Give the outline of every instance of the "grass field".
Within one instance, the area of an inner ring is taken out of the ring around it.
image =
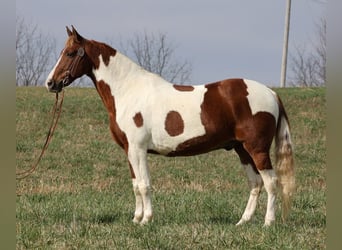
[[[235,226],[243,212],[249,195],[247,181],[235,153],[221,150],[194,157],[168,158],[157,156],[149,156],[153,190],[154,222],[144,227],[132,224],[134,208],[134,199],[128,166],[124,153],[112,140],[109,132],[107,114],[103,105],[95,89],[70,88],[66,90],[62,115],[53,139],[36,172],[26,179],[16,182],[16,249],[326,249],[326,110],[325,89],[320,88],[310,89],[292,88],[275,90],[281,97],[288,113],[292,128],[296,164],[297,192],[294,200],[293,209],[286,224],[282,224],[280,218],[280,204],[278,200],[277,223],[269,228],[263,228],[266,205],[266,192],[262,192],[255,217],[250,223],[239,227]],[[16,88],[16,149],[17,171],[29,168],[39,154],[49,126],[54,97],[43,88]]]

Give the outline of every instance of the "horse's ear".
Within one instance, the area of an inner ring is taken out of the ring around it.
[[[75,42],[80,43],[83,39],[83,38],[76,30],[72,24],[72,34]]]
[[[72,35],[72,31],[70,30],[68,26],[66,26],[67,33],[69,37]]]

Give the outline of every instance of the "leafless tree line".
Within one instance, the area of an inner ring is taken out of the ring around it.
[[[37,25],[33,25],[25,22],[23,18],[17,17],[16,22],[16,86],[33,86],[42,85],[48,73],[51,69],[57,58],[56,45],[56,40],[49,36],[45,35],[39,30]],[[125,42],[120,41],[120,48],[124,53],[129,55],[142,67],[150,71],[160,75],[168,81],[178,83],[189,83],[191,78],[192,67],[191,63],[185,60],[178,60],[176,56],[176,46],[171,43],[165,33],[150,33],[145,32],[136,34]],[[290,54],[290,67],[291,73],[289,79],[291,85],[298,86],[320,86],[325,85],[326,73],[326,23],[325,19],[321,19],[316,28],[316,36],[312,41],[308,50],[307,45],[296,46],[294,52]],[[84,86],[90,84],[82,77],[76,86]]]
[[[121,50],[126,54],[131,54],[133,59],[141,66],[147,70],[155,73],[161,76],[167,80],[174,83],[176,82],[182,84],[189,83],[191,77],[192,67],[191,63],[185,60],[181,61],[175,57],[176,46],[172,44],[168,38],[166,33],[162,33],[160,32],[156,34],[152,33],[147,33],[146,31],[142,33],[137,33],[130,39],[126,43],[120,42]]]
[[[294,53],[290,53],[290,71],[291,69],[290,83],[295,86],[307,87],[320,86],[325,85],[326,79],[326,21],[323,17],[316,26],[315,38],[311,40],[310,44],[302,45],[296,45]],[[313,49],[308,50],[308,45],[312,47]]]
[[[52,60],[55,59],[56,42],[55,39],[40,32],[37,26],[30,23],[26,23],[23,18],[17,17],[16,20],[16,85],[21,86],[34,86],[41,85],[43,81],[42,79],[50,68]]]
[[[40,32],[37,25],[33,25],[25,22],[23,18],[17,17],[16,22],[16,86],[33,86],[42,85],[48,72],[53,66],[57,58],[56,47],[56,40]],[[137,34],[131,39],[122,44],[129,45],[125,47],[123,45],[124,53],[130,53],[139,65],[146,69],[159,75],[169,81],[182,83],[190,81],[191,71],[191,64],[187,61],[178,61],[176,58],[176,48],[170,43],[166,34],[162,33],[155,34],[146,32],[141,34]],[[88,86],[89,84],[85,78],[81,78],[76,84],[78,86]]]

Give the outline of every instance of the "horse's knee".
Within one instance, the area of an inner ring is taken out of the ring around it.
[[[137,185],[138,184],[133,182],[133,190],[135,195],[138,196],[136,195],[141,195],[139,188],[139,186]]]
[[[149,185],[142,184],[141,186],[140,184],[138,188],[140,193],[142,196],[150,196],[151,192],[151,187]]]
[[[256,178],[255,187],[254,189],[259,193],[260,193],[264,184],[263,180],[260,174],[256,174]]]

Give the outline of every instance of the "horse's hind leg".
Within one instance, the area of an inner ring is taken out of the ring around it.
[[[267,205],[267,209],[265,217],[265,221],[264,225],[266,226],[270,226],[275,220],[276,199],[277,185],[277,177],[275,171],[272,169],[266,169],[264,170],[260,170],[260,174],[265,184],[265,187],[268,197]]]
[[[251,156],[256,167],[259,172],[264,184],[267,195],[267,209],[265,217],[265,226],[271,225],[275,220],[276,197],[277,187],[277,177],[275,172],[272,166],[269,154],[269,148],[262,150],[253,150],[244,144],[244,146]]]
[[[235,150],[238,154],[243,168],[246,172],[250,189],[251,189],[249,198],[244,212],[241,218],[237,224],[235,225],[240,225],[245,223],[249,221],[252,217],[256,209],[257,201],[260,193],[263,186],[263,182],[261,176],[256,172],[254,163],[252,159],[248,153],[243,147],[241,144],[237,146],[236,145]]]

